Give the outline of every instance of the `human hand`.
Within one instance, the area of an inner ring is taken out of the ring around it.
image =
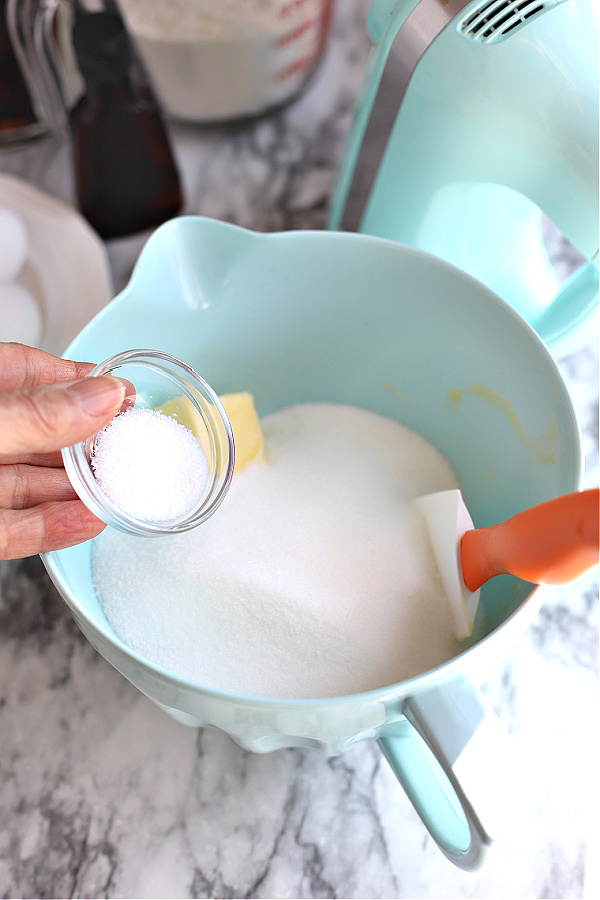
[[[96,536],[106,527],[78,498],[63,467],[60,449],[86,439],[107,424],[121,408],[125,400],[126,388],[123,382],[111,376],[84,379],[94,365],[90,363],[79,363],[61,359],[36,349],[13,343],[0,343],[0,559],[20,558],[70,546]]]

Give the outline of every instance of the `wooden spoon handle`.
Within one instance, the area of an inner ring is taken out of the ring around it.
[[[461,542],[461,557],[464,580],[469,590],[474,591],[495,575],[508,573],[535,584],[563,584],[573,580],[599,562],[600,492],[597,488],[561,496],[525,510],[494,526],[466,531]]]

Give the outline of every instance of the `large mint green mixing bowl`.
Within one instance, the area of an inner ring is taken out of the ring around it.
[[[219,393],[251,390],[261,415],[302,400],[345,402],[386,414],[421,433],[445,454],[456,469],[476,526],[489,525],[523,508],[580,487],[582,451],[576,415],[557,366],[537,335],[510,307],[476,281],[437,259],[390,241],[357,234],[325,232],[254,233],[220,222],[190,216],[163,225],[146,244],[128,287],[79,334],[65,355],[94,363],[135,347],[163,350],[191,363]],[[528,627],[542,604],[542,591],[505,575],[484,586],[474,640],[456,659],[409,681],[357,695],[305,701],[282,701],[235,695],[186,681],[146,661],[117,639],[99,606],[91,581],[90,542],[44,556],[48,571],[89,641],[108,661],[145,694],[181,722],[219,726],[245,747],[260,752],[287,746],[318,747],[333,755],[364,738],[376,738],[426,825],[446,855],[463,868],[479,866],[486,850],[518,814],[514,803],[521,791],[519,766],[511,764],[510,740],[477,686],[509,652]]]

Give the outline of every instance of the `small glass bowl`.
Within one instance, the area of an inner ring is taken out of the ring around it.
[[[207,455],[209,474],[205,491],[196,505],[180,519],[165,521],[144,521],[133,517],[116,506],[103,492],[93,472],[91,458],[97,434],[92,436],[84,442],[62,449],[62,456],[66,472],[79,497],[93,513],[107,524],[129,534],[148,536],[180,533],[194,528],[213,514],[222,501],[229,487],[233,475],[235,456],[232,428],[226,413],[217,395],[205,380],[188,364],[168,354],[152,350],[131,350],[114,356],[94,368],[87,377],[110,374],[132,383],[136,391],[135,395],[127,398],[132,408],[156,409],[171,401],[185,398],[191,404],[193,416],[186,415],[184,423],[200,441]]]

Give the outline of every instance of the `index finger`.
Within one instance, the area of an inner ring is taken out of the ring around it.
[[[0,343],[0,391],[4,391],[22,387],[30,387],[38,385],[50,384],[61,381],[74,380],[85,376],[93,369],[94,363],[72,361],[56,357],[42,350],[17,343]]]

